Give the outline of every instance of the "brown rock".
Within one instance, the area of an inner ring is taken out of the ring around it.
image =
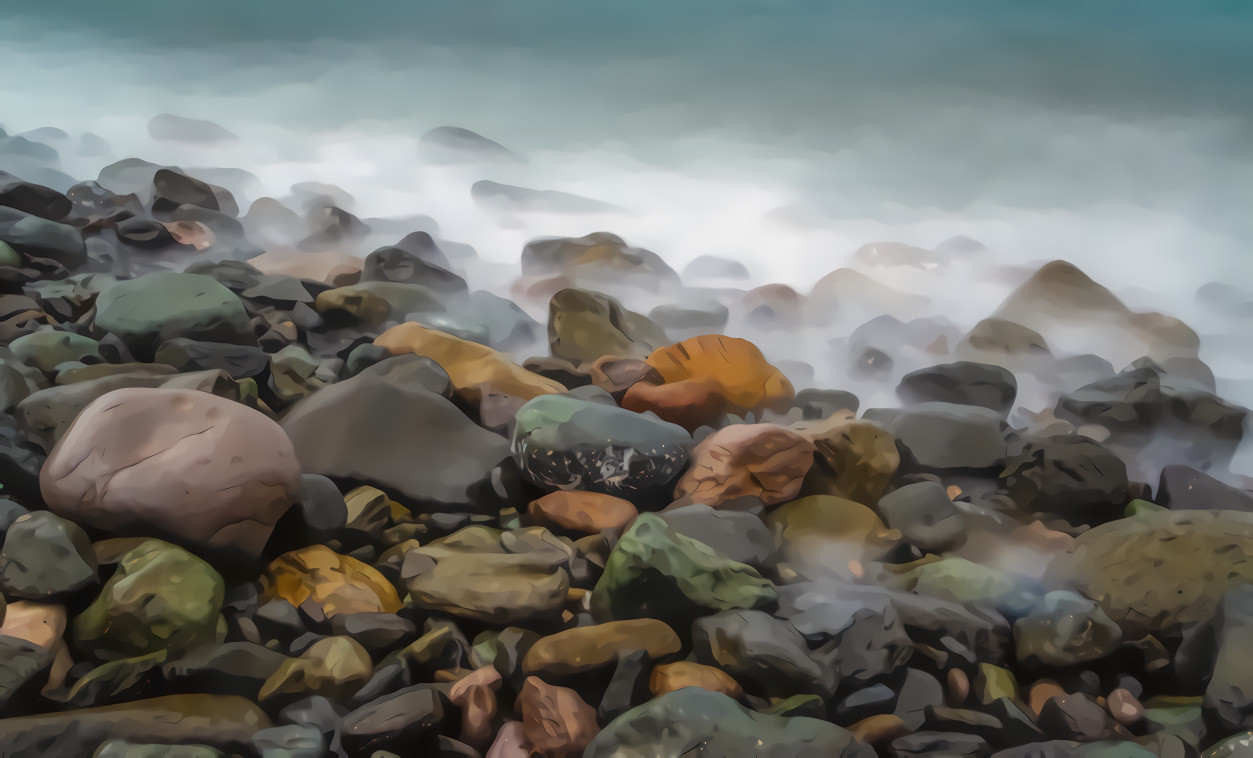
[[[696,447],[691,456],[692,464],[676,485],[675,499],[690,497],[693,502],[716,506],[724,502],[746,496],[756,496],[769,505],[788,501],[796,496],[814,459],[815,446],[792,430],[773,424],[742,424],[724,428],[710,435]]]
[[[359,275],[363,265],[363,259],[350,254],[330,251],[322,252],[307,252],[291,249],[271,249],[262,255],[249,259],[248,263],[265,274],[278,274],[332,284],[340,284],[344,276]]]
[[[848,727],[853,736],[859,740],[873,746],[886,745],[892,741],[911,732],[908,726],[901,717],[891,714],[878,714],[863,719]]]
[[[606,494],[581,491],[555,491],[531,502],[527,514],[535,523],[588,534],[594,534],[606,529],[615,529],[625,526],[637,515],[637,510],[629,501]]]
[[[534,751],[550,758],[565,758],[579,755],[599,731],[595,710],[581,699],[574,690],[550,685],[537,677],[532,676],[527,678],[517,699],[517,707],[522,716],[524,732]]]
[[[675,632],[666,624],[658,620],[645,618],[610,622],[589,626],[571,628],[545,637],[536,642],[522,660],[523,673],[554,677],[565,676],[593,670],[615,663],[620,654],[643,650],[653,659],[680,652],[681,643]]]
[[[532,373],[514,363],[498,351],[412,322],[407,322],[387,330],[374,341],[394,354],[414,353],[428,357],[437,362],[448,374],[457,394],[476,408],[486,394],[496,393],[529,400],[540,395],[564,392],[566,388],[560,384]]]
[[[1031,686],[1028,692],[1028,708],[1038,716],[1045,703],[1055,697],[1067,695],[1066,691],[1057,683],[1050,680],[1040,680]]]
[[[301,470],[290,440],[277,423],[247,406],[203,392],[181,389],[132,388],[113,391],[92,402],[76,419],[49,455],[40,475],[41,491],[50,510],[85,527],[116,536],[158,536],[194,550],[258,557],[279,518],[301,493]]]
[[[72,755],[84,745],[97,745],[111,739],[150,744],[202,744],[232,752],[252,751],[252,735],[272,725],[266,715],[257,705],[242,697],[199,694],[179,694],[97,707],[13,718],[0,719],[0,742],[6,755],[21,756]]]
[[[263,701],[278,695],[304,696],[309,695],[320,695],[335,699],[347,699],[371,678],[373,667],[369,654],[361,645],[350,637],[334,636],[315,641],[299,658],[285,660],[262,686],[258,698]]]
[[[693,686],[724,694],[738,700],[744,695],[743,689],[730,675],[718,668],[688,661],[679,661],[674,663],[658,665],[653,669],[649,682],[650,691],[657,697],[685,687]]]
[[[947,692],[950,704],[957,707],[965,703],[969,696],[970,692],[970,683],[968,675],[962,670],[957,668],[950,668],[946,674]]]
[[[791,428],[813,443],[823,462],[822,470],[831,474],[832,491],[822,494],[832,494],[863,503],[872,504],[876,503],[899,466],[900,458],[895,442],[889,433],[871,423],[847,418],[839,413],[824,420],[794,424]]]
[[[312,601],[327,618],[342,614],[370,612],[395,613],[401,608],[401,601],[396,590],[377,570],[352,557],[340,555],[320,544],[285,553],[271,563],[262,579],[267,598],[282,598],[297,608],[307,601]]]
[[[664,419],[683,426],[691,431],[704,424],[718,424],[727,412],[743,417],[750,412],[758,414],[768,409],[786,412],[794,397],[793,387],[780,370],[767,362],[758,348],[749,341],[720,335],[702,335],[654,351],[645,361],[660,373],[665,383],[659,386],[638,383],[628,390],[622,401],[622,406],[639,412],[651,410]]]
[[[15,601],[8,604],[3,623],[0,627],[0,636],[12,637],[25,640],[45,649],[51,650],[62,640],[67,624],[67,614],[64,606],[56,604],[48,604],[23,601]]]
[[[203,223],[189,220],[180,220],[178,221],[166,222],[162,224],[176,241],[180,244],[194,247],[198,252],[209,248],[215,240],[215,234]]]

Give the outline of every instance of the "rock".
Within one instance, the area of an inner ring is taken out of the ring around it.
[[[0,171],[0,205],[18,210],[46,220],[57,221],[68,215],[72,209],[71,201],[59,192],[48,187],[25,181],[6,171]]]
[[[97,583],[97,567],[88,536],[76,525],[44,510],[19,517],[7,531],[0,554],[0,587],[9,598],[43,601],[64,597]]]
[[[438,290],[424,285],[382,281],[362,281],[337,287],[319,293],[314,304],[315,308],[329,323],[370,327],[390,326],[408,319],[411,314],[440,313],[446,309]]]
[[[646,317],[626,309],[615,299],[597,292],[572,288],[566,288],[553,295],[549,304],[548,338],[551,356],[577,364],[590,363],[605,355],[633,358],[645,358],[657,348],[670,343],[664,331]]]
[[[772,424],[740,424],[719,430],[705,438],[691,453],[692,464],[676,485],[675,499],[690,498],[693,502],[716,507],[728,501],[747,496],[759,498],[768,506],[793,499],[799,492],[804,478],[814,460],[815,447],[811,442],[790,429]]]
[[[865,411],[862,418],[879,424],[907,450],[918,467],[926,471],[989,470],[1001,464],[1008,454],[1006,439],[1007,425],[997,412],[984,408],[946,403],[928,402],[903,410],[878,408]]]
[[[668,332],[678,335],[685,339],[704,334],[720,334],[725,328],[730,316],[730,311],[726,306],[714,299],[675,305],[663,304],[652,309],[648,315],[649,320]]]
[[[791,580],[814,571],[834,571],[845,576],[855,569],[849,565],[863,566],[865,562],[881,560],[899,539],[899,534],[888,529],[871,509],[853,501],[831,496],[817,495],[802,498],[783,504],[768,514],[764,519],[781,542],[778,571],[785,579]]]
[[[717,510],[707,505],[695,504],[664,511],[658,514],[676,533],[704,543],[719,553],[737,562],[759,567],[766,563],[776,548],[774,537],[771,531],[758,516],[747,512],[728,510]]]
[[[420,319],[422,324],[499,350],[504,350],[530,344],[541,331],[540,325],[518,306],[511,301],[479,289],[466,298],[448,303],[446,312],[426,315]],[[473,339],[459,333],[475,335]]]
[[[37,700],[41,689],[47,684],[49,676],[48,670],[53,663],[53,651],[24,639],[0,635],[0,713],[9,713],[16,710],[14,706],[24,709]]]
[[[692,626],[693,656],[698,663],[719,667],[754,694],[770,697],[784,697],[796,693],[831,697],[836,687],[835,672],[824,668],[810,656],[806,640],[790,623],[760,611],[738,610],[719,613],[696,620]]]
[[[1107,700],[1107,709],[1114,718],[1122,724],[1129,727],[1143,719],[1145,709],[1136,696],[1126,689],[1122,688],[1117,688],[1109,693]]]
[[[286,725],[259,731],[254,735],[253,744],[263,758],[271,756],[286,758],[319,758],[325,754],[327,746],[325,738],[316,727],[305,725]]]
[[[764,410],[788,411],[794,396],[793,388],[781,371],[767,362],[756,346],[746,340],[718,335],[704,335],[653,352],[645,361],[660,373],[665,383],[661,385],[636,384],[628,390],[622,401],[622,407],[639,412],[652,411],[662,418],[685,427],[690,431],[707,424],[719,424],[726,413],[744,417],[749,413],[760,415]]]
[[[149,120],[147,127],[149,135],[155,139],[207,143],[227,141],[236,139],[237,135],[211,121],[184,117],[162,112]]]
[[[875,424],[835,414],[825,419],[794,424],[792,428],[814,444],[819,456],[812,472],[830,481],[831,489],[826,493],[863,503],[876,503],[900,465],[900,455],[893,437]]]
[[[1027,663],[1038,662],[1048,666],[1067,666],[1097,660],[1113,652],[1122,641],[1122,632],[1096,602],[1069,591],[1053,591],[1043,596],[1027,615],[1014,622],[1014,633],[1017,659]]]
[[[169,272],[154,272],[132,280],[119,282],[101,293],[96,302],[95,326],[120,337],[137,357],[152,356],[160,343],[176,337],[244,345],[255,343],[248,315],[239,297],[207,275]]]
[[[850,392],[839,390],[805,389],[797,393],[794,406],[802,411],[802,418],[806,421],[818,421],[840,415],[842,411],[848,414],[847,418],[851,419],[858,409],[860,404],[858,398]]]
[[[566,391],[562,385],[532,373],[511,362],[502,354],[490,348],[409,322],[389,329],[375,340],[375,344],[385,347],[395,354],[414,353],[428,357],[436,362],[447,372],[458,395],[473,407],[479,405],[488,394],[502,394],[529,400],[542,395]]]
[[[507,721],[502,725],[485,758],[529,758],[532,754],[531,746],[525,735],[524,728],[521,722],[513,721]]]
[[[430,162],[445,164],[477,160],[504,161],[511,162],[519,160],[515,154],[500,144],[468,129],[451,126],[439,126],[423,134],[419,139],[419,146],[424,159]]]
[[[1167,465],[1161,471],[1155,502],[1176,511],[1212,509],[1253,512],[1253,491],[1233,487],[1189,466],[1181,465]]]
[[[678,276],[656,253],[640,248],[629,247],[621,238],[606,232],[596,232],[580,238],[559,237],[538,239],[528,243],[523,249],[521,259],[523,276],[561,275],[567,277],[577,286],[611,285],[615,287],[639,287],[651,292],[680,284]]]
[[[710,255],[700,255],[693,259],[686,267],[683,272],[684,279],[748,279],[750,275],[748,270],[742,262]]]
[[[259,376],[268,369],[270,357],[258,347],[201,341],[178,337],[161,343],[155,354],[154,361],[172,366],[179,372],[218,370],[224,371],[235,379]]]
[[[232,217],[237,216],[239,209],[234,199],[228,191],[194,178],[177,170],[168,168],[159,168],[153,175],[153,197],[151,208],[154,214],[168,214],[185,205],[190,205],[221,212]]]
[[[625,527],[637,514],[636,508],[629,501],[601,493],[580,491],[558,491],[549,493],[529,504],[527,514],[532,521],[541,525],[586,534],[594,534],[607,529],[611,530]]]
[[[102,360],[99,343],[91,338],[69,332],[51,329],[47,329],[24,335],[13,340],[9,345],[15,357],[25,364],[50,374],[55,372],[58,365],[72,361],[82,362]]]
[[[1012,321],[996,318],[988,318],[980,321],[966,334],[956,351],[960,354],[966,349],[994,354],[1040,356],[1050,355],[1050,351],[1044,338],[1037,332]]]
[[[40,489],[49,508],[59,515],[110,535],[162,536],[195,549],[254,558],[260,553],[275,523],[301,491],[300,470],[294,450],[279,426],[259,412],[235,402],[197,391],[170,389],[120,389],[102,396],[85,408],[53,450],[40,475]]]
[[[287,659],[267,680],[258,694],[258,699],[263,701],[278,697],[301,697],[309,695],[320,695],[337,700],[346,700],[370,679],[373,667],[368,652],[351,637],[333,636],[320,639],[314,643],[297,658]]]
[[[519,468],[530,481],[547,489],[583,490],[623,497],[658,492],[672,481],[686,464],[690,438],[683,429],[647,414],[638,414],[605,404],[556,395],[545,395],[531,400],[519,410],[512,438],[512,451]]]
[[[1245,758],[1253,753],[1253,731],[1241,733],[1220,741],[1203,753],[1202,758]]]
[[[927,756],[931,758],[986,758],[991,755],[991,749],[986,740],[976,735],[951,732],[924,731],[899,737],[892,741],[888,753],[893,758],[911,758],[915,756]]]
[[[872,758],[875,753],[870,747],[856,740],[849,732],[829,722],[803,717],[789,718],[759,714],[740,705],[726,695],[697,687],[687,687],[658,697],[620,716],[602,730],[584,752],[585,758],[626,758],[637,755],[680,756],[696,745],[710,756],[742,756],[746,757],[790,756],[794,758]]]
[[[907,662],[914,649],[900,616],[886,593],[874,590],[846,591],[834,582],[803,582],[780,586],[777,616],[786,620],[804,637],[816,660],[835,675],[841,684],[870,682],[892,674]]]
[[[436,740],[436,733],[445,720],[450,709],[447,698],[432,685],[422,684],[401,689],[363,705],[345,716],[340,734],[344,747],[355,755],[365,755],[382,750],[421,751],[432,746]]]
[[[17,209],[0,206],[0,241],[6,244],[22,256],[24,261],[34,258],[48,259],[69,270],[77,268],[85,263],[87,258],[86,247],[78,230],[71,226],[44,219]]]
[[[803,327],[805,320],[806,298],[789,286],[775,283],[757,287],[747,292],[738,304],[737,311],[745,313],[747,324],[752,327],[769,331],[786,330],[793,330]]]
[[[1073,549],[1053,560],[1045,579],[1050,583],[1066,583],[1085,595],[1098,599],[1107,615],[1122,628],[1128,640],[1206,619],[1217,609],[1227,589],[1239,583],[1253,581],[1253,570],[1241,556],[1253,550],[1253,516],[1235,511],[1192,511],[1176,512],[1163,510],[1146,512],[1097,526],[1078,536]]]
[[[429,388],[440,384],[421,357],[391,358],[351,378],[326,387],[296,404],[283,419],[283,429],[291,440],[304,471],[334,478],[373,483],[412,502],[467,507],[476,501],[470,491],[487,481],[493,468],[509,455],[506,440],[475,425],[453,404]]]
[[[984,407],[1005,415],[1010,411],[1017,393],[1017,383],[1012,372],[1000,366],[961,361],[922,369],[904,375],[896,389],[897,394],[906,404],[917,404],[930,402],[944,402]]]
[[[849,731],[855,738],[872,746],[886,745],[898,737],[908,734],[910,730],[900,718],[892,714],[881,714],[864,718],[849,727]]]
[[[653,668],[649,681],[649,688],[653,695],[658,697],[688,687],[698,687],[714,692],[720,693],[737,700],[743,698],[744,692],[738,682],[720,668],[687,661],[679,661],[672,663],[659,665]]]
[[[48,755],[90,755],[103,743],[113,740],[122,740],[133,743],[174,744],[199,744],[231,752],[249,750],[254,733],[271,725],[262,709],[242,697],[199,694],[179,694],[91,708],[4,719],[0,720],[0,744],[5,745],[5,754],[14,758],[35,758]]]
[[[942,486],[933,482],[920,482],[902,487],[881,498],[878,503],[878,511],[884,515],[889,527],[899,530],[907,541],[928,552],[942,553],[960,546],[965,543],[967,526],[965,515],[955,506]]]
[[[242,694],[255,698],[265,682],[289,659],[282,653],[255,643],[238,641],[200,648],[176,660],[164,663],[161,667],[161,674],[167,684],[196,691]]]
[[[1102,523],[1120,514],[1129,498],[1129,485],[1126,466],[1119,457],[1098,443],[1081,437],[1061,435],[1030,442],[1022,453],[1009,459],[1000,475],[1008,492],[1017,504],[1032,511],[1060,515],[1082,523]]]
[[[575,194],[552,190],[540,190],[504,184],[481,179],[471,186],[471,197],[479,208],[500,213],[543,213],[566,214],[619,213],[626,211],[621,207]]]
[[[550,685],[533,675],[527,678],[517,700],[517,707],[522,716],[524,733],[533,750],[547,757],[558,758],[580,756],[599,731],[595,710],[585,703],[574,690]]]
[[[990,607],[1003,614],[1013,616],[1023,615],[1032,607],[1036,599],[1032,584],[1020,577],[958,557],[947,556],[934,561],[922,562],[915,568],[905,573],[903,577],[912,591],[918,594],[968,605]]]
[[[1039,726],[1047,734],[1065,739],[1073,739],[1085,742],[1127,736],[1127,732],[1110,717],[1096,702],[1081,694],[1064,694],[1049,699],[1040,709]]]
[[[316,605],[327,619],[344,614],[375,613],[393,614],[400,610],[401,602],[394,587],[375,569],[349,556],[339,555],[323,545],[314,545],[281,555],[269,565],[262,580],[267,599],[280,598],[299,608],[308,601]]]
[[[207,563],[176,546],[157,540],[146,540],[120,557],[117,570],[105,584],[98,597],[73,622],[71,632],[75,647],[100,660],[108,661],[160,652],[173,659],[199,646],[217,641],[224,590],[223,580]]]
[[[1047,263],[1006,298],[993,315],[997,319],[1014,322],[1043,335],[1054,349],[1070,353],[1084,352],[1082,345],[1101,344],[1116,363],[1125,363],[1145,355],[1160,359],[1175,356],[1195,357],[1199,341],[1197,334],[1180,321],[1158,313],[1134,313],[1106,288],[1094,281],[1072,264],[1060,260]]]
[[[549,678],[567,676],[601,668],[613,663],[622,655],[641,650],[654,660],[678,653],[681,647],[680,640],[673,630],[663,622],[648,618],[642,619],[615,621],[569,629],[542,638],[531,647],[522,661],[522,669],[525,674]]]
[[[411,596],[410,602],[417,607],[462,618],[499,624],[525,623],[558,617],[565,603],[571,580],[567,570],[572,550],[542,529],[499,532],[481,527],[469,527],[421,547],[404,550],[400,577]]]
[[[749,609],[772,601],[776,595],[774,587],[755,570],[720,555],[704,544],[674,532],[655,514],[641,514],[617,542],[591,597],[593,615],[602,620],[649,617],[681,623],[703,613],[735,609]]]
[[[63,645],[62,637],[68,623],[65,607],[61,605],[37,603],[17,600],[7,603],[2,616],[3,622],[0,626],[0,636],[23,640],[55,653],[57,648]]]
[[[1248,659],[1248,646],[1253,640],[1253,587],[1243,584],[1232,587],[1225,595],[1220,608],[1217,653],[1212,676],[1205,692],[1205,706],[1214,721],[1225,731],[1246,730],[1253,728],[1253,668]]]

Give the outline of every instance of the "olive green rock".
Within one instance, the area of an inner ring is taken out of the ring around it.
[[[637,517],[615,546],[591,597],[591,610],[598,619],[655,618],[681,626],[696,616],[726,610],[754,608],[774,600],[777,594],[773,585],[753,568],[725,557],[703,543],[674,531],[658,515],[647,513]]]
[[[21,256],[16,252],[12,246],[5,242],[0,241],[0,266],[13,267],[21,267],[22,263]]]
[[[50,329],[45,329],[13,339],[9,346],[15,356],[25,364],[49,373],[53,372],[58,365],[71,361],[84,362],[86,358],[101,360],[98,342],[90,337],[69,332]]]
[[[1253,514],[1227,510],[1192,510],[1188,511],[1150,511],[1100,525],[1078,536],[1071,550],[1054,560],[1045,579],[1048,583],[1072,588],[1099,602],[1109,617],[1123,629],[1126,638],[1130,639],[1211,618],[1227,590],[1235,584],[1253,582],[1253,563],[1246,559],[1253,550]]]
[[[171,272],[155,272],[130,280],[120,282],[102,292],[97,298],[95,326],[120,337],[138,358],[151,357],[160,343],[178,337],[207,341],[240,344],[256,344],[249,317],[241,300],[226,287],[208,275]]]
[[[918,594],[964,604],[988,607],[1017,616],[1025,613],[1032,608],[1036,600],[1026,581],[1007,573],[960,558],[949,557],[920,565],[906,574],[906,580],[913,592]]]
[[[623,357],[644,358],[657,348],[671,344],[663,330],[645,316],[627,310],[616,299],[597,292],[568,287],[556,293],[550,300],[548,334],[551,355],[577,364],[589,363],[604,355]]]
[[[224,597],[224,581],[210,565],[185,550],[160,540],[148,539],[120,557],[116,572],[107,582],[96,600],[74,620],[71,629],[73,641],[78,648],[103,661],[135,657],[165,650],[168,659],[173,659],[201,645],[219,642],[219,617]]]

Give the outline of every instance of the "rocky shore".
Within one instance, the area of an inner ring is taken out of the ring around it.
[[[242,210],[231,192],[180,169],[128,158],[61,190],[0,173],[0,709],[0,756],[194,757],[451,756],[498,758],[861,757],[1253,757],[1253,488],[1226,469],[1247,428],[1249,410],[1218,396],[1191,328],[1162,314],[1135,312],[1069,262],[1047,263],[970,331],[908,314],[917,302],[846,268],[820,278],[807,295],[780,285],[693,289],[684,278],[742,279],[740,263],[702,257],[681,277],[659,256],[605,232],[529,243],[509,297],[473,287],[466,273],[473,251],[418,230],[360,256],[349,251],[379,229],[325,199],[301,213],[267,197]],[[895,388],[896,405],[865,408],[848,388],[805,387],[805,367],[767,359],[770,345],[728,335],[740,323],[767,335],[818,327],[877,302],[882,309],[839,342],[850,374]],[[494,203],[569,201],[491,183],[475,190]],[[881,244],[858,253],[867,261],[922,261],[931,252]],[[1077,335],[1105,339],[1105,355],[1052,352]],[[40,156],[37,141],[0,134],[3,150]],[[1022,413],[1022,392],[1050,399],[1045,412]],[[458,130],[446,150],[490,149]],[[547,325],[520,305],[547,302]]]

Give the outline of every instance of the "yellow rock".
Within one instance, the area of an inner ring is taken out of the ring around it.
[[[431,358],[447,372],[457,394],[468,402],[476,406],[489,394],[501,394],[528,400],[541,395],[563,392],[567,389],[558,383],[533,373],[510,361],[504,354],[485,346],[407,321],[388,330],[375,339],[375,344],[384,347],[394,354],[413,353]]]
[[[791,428],[814,444],[829,471],[814,471],[820,476],[825,474],[831,486],[826,494],[837,495],[861,503],[876,503],[899,466],[900,458],[895,442],[891,435],[873,424],[836,414],[826,419],[794,424]]]
[[[281,598],[296,606],[310,599],[320,607],[327,618],[343,613],[374,612],[396,613],[401,607],[401,601],[395,588],[376,570],[368,565],[348,556],[339,555],[323,545],[315,545],[286,553],[273,561],[269,566],[263,578],[266,596],[270,598]]]
[[[718,668],[688,661],[681,661],[673,663],[658,665],[653,669],[649,683],[650,689],[655,697],[686,687],[693,686],[721,693],[738,700],[744,694],[742,688],[730,675]]]

